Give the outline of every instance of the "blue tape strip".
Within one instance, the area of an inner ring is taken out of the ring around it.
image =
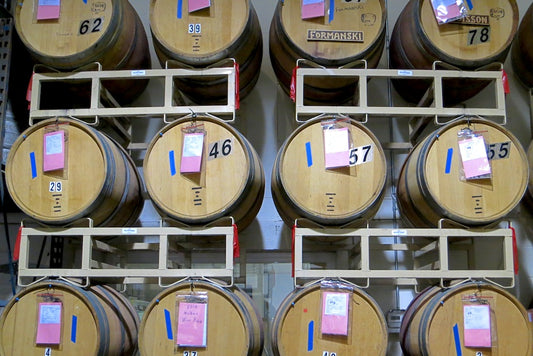
[[[176,175],[176,168],[175,159],[174,150],[170,150],[172,151],[169,151],[169,163],[171,177],[172,176]]]
[[[83,0],[84,3],[87,4],[87,0]]]
[[[172,327],[171,322],[171,318],[169,310],[165,309],[164,310],[165,315],[165,319],[167,334],[167,338],[170,340],[174,339],[173,338]]]
[[[182,8],[183,2],[182,0],[178,0],[177,11],[177,18],[180,19],[182,18]]]
[[[308,347],[307,351],[312,351],[313,349],[313,345],[314,339],[313,341],[314,335],[314,321],[310,321],[308,325]]]
[[[71,341],[72,343],[76,343],[77,329],[77,317],[76,315],[72,315],[72,319],[71,334]]]
[[[311,144],[310,142],[306,142],[305,147],[306,145],[306,149],[307,163],[308,167],[311,167],[313,164],[311,148]]]
[[[37,177],[37,170],[36,163],[35,152],[31,152],[30,155],[30,159],[31,169],[32,179],[33,179]]]
[[[329,13],[329,23],[331,23],[332,22],[334,18],[334,14],[335,10],[334,0],[330,0]]]
[[[447,152],[447,157],[445,170],[445,174],[450,174],[451,170],[451,166],[453,154],[453,148],[449,148]]]
[[[461,343],[459,333],[458,325],[456,323],[453,328],[454,336],[456,351],[456,355],[458,356],[462,356]]]
[[[472,10],[473,9],[473,5],[471,0],[466,0],[467,4],[469,8],[469,10]]]

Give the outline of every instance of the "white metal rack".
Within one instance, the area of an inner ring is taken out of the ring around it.
[[[394,279],[398,284],[417,285],[419,279],[439,279],[473,278],[506,280],[508,288],[514,286],[513,251],[512,228],[479,231],[460,229],[388,229],[360,228],[319,229],[296,227],[294,253],[295,284],[301,279],[334,277],[364,279],[368,287],[370,279]],[[22,279],[34,277],[84,278],[88,284],[91,279],[117,280],[121,283],[140,283],[156,280],[161,285],[164,278],[215,277],[227,277],[233,284],[233,247],[234,231],[232,226],[195,229],[167,227],[38,229],[22,228],[21,255],[19,267],[19,284],[23,285]],[[433,116],[436,123],[440,123],[438,118],[465,115],[481,115],[499,118],[506,122],[505,105],[501,71],[485,71],[467,72],[446,70],[412,71],[405,73],[396,70],[343,68],[337,69],[311,68],[299,68],[297,72],[296,121],[301,122],[298,117],[324,113],[362,115],[366,121],[369,116],[409,116],[422,117]],[[161,116],[166,122],[167,116],[188,115],[192,112],[213,113],[230,113],[235,119],[235,68],[230,67],[200,70],[178,69],[146,70],[141,73],[128,71],[95,71],[91,72],[35,74],[33,79],[32,106],[30,122],[37,119],[63,115],[86,119],[104,117]],[[372,77],[396,78],[406,76],[420,78],[433,78],[435,101],[434,107],[377,107],[368,104],[368,79]],[[102,79],[126,78],[138,77],[144,79],[158,77],[164,78],[165,95],[163,107],[103,107],[99,97],[105,92],[99,84]],[[208,237],[214,235],[225,236],[225,268],[218,269],[169,268],[169,236],[189,236]],[[327,237],[348,238],[357,242],[351,247],[359,257],[359,267],[349,270],[303,270],[303,237]],[[221,106],[181,106],[173,104],[173,78],[182,75],[228,75],[228,104]],[[70,236],[81,241],[81,266],[77,268],[45,269],[30,268],[28,261],[30,236]],[[354,76],[358,78],[358,104],[354,106],[306,106],[303,102],[304,77],[308,75]],[[472,240],[485,237],[502,237],[503,267],[497,270],[450,270],[448,248],[459,240]],[[495,81],[496,108],[443,108],[442,89],[442,79],[449,77],[483,78]],[[55,80],[92,80],[91,107],[84,109],[40,110],[38,105],[41,82]],[[397,251],[413,251],[415,257],[436,251],[438,258],[425,267],[415,264],[411,270],[377,269],[371,265],[370,251],[375,248]],[[150,249],[158,252],[157,268],[127,268],[123,265],[107,265],[94,259],[94,250],[127,257],[130,252]],[[130,246],[121,246],[104,241],[113,236],[117,238],[147,236],[153,236],[156,240],[151,246],[138,242]],[[422,243],[407,243],[379,244],[377,237],[400,237],[404,238],[421,239]]]
[[[366,62],[362,61],[364,68],[325,68],[317,65],[307,60],[299,60],[297,64],[296,77],[296,122],[305,122],[299,119],[303,116],[317,115],[322,113],[355,115],[363,117],[365,123],[370,116],[421,117],[434,117],[437,124],[439,117],[452,118],[460,116],[479,116],[497,118],[502,119],[502,124],[506,124],[505,97],[501,64],[497,64],[498,70],[490,70],[468,71],[445,69],[439,69],[439,62],[435,62],[432,70],[406,70],[384,69],[372,69],[366,68]],[[372,78],[395,79],[422,79],[431,80],[433,92],[433,106],[374,106],[369,104],[368,81]],[[356,96],[357,104],[344,106],[306,105],[304,101],[304,88],[305,78],[314,76],[350,77],[357,81]],[[488,80],[495,83],[494,87],[495,108],[488,108],[444,107],[443,80],[452,78]],[[304,63],[315,67],[305,68],[300,67]]]
[[[355,279],[360,282],[362,287],[369,287],[371,279],[392,279],[396,285],[419,285],[422,280],[434,282],[439,281],[442,286],[445,280],[458,279],[483,279],[507,288],[514,288],[515,281],[513,228],[509,225],[505,228],[469,229],[465,227],[444,228],[440,227],[420,229],[362,228],[293,227],[293,269],[295,286],[301,286],[300,282],[325,278]],[[391,143],[389,148],[409,149],[419,134],[432,119],[437,126],[461,116],[484,117],[499,121],[502,126],[506,124],[505,96],[502,73],[502,65],[497,63],[478,71],[465,71],[451,69],[436,61],[432,70],[367,69],[364,61],[335,69],[322,67],[307,60],[298,60],[296,72],[296,122],[301,123],[312,117],[327,115],[353,116],[365,123],[372,117],[389,117],[410,118],[409,126],[410,142]],[[418,106],[376,106],[369,103],[369,91],[368,82],[371,78],[392,79],[421,79],[430,80],[432,84]],[[305,77],[347,77],[352,78],[358,83],[353,103],[345,106],[306,105],[304,99]],[[450,78],[478,79],[491,81],[495,108],[444,107],[443,80]],[[319,250],[329,240],[332,248],[349,249],[354,262],[350,269],[304,269],[305,241],[318,245]],[[502,254],[501,269],[476,269],[473,253],[474,241],[498,237]],[[385,269],[381,266],[377,267],[372,264],[372,250],[412,253],[413,265],[402,270],[397,269],[391,264]],[[449,252],[454,249],[462,249],[467,253],[466,268],[453,268]],[[392,243],[382,243],[382,238],[392,238]]]
[[[102,71],[100,63],[95,63],[97,70],[93,71],[83,71],[66,73],[54,71],[43,73],[36,72],[33,76],[29,125],[32,125],[34,120],[60,116],[69,116],[81,119],[92,119],[96,125],[100,117],[112,118],[119,117],[140,117],[144,116],[157,117],[162,117],[167,124],[167,117],[183,116],[193,113],[203,113],[232,115],[232,118],[227,122],[233,122],[235,118],[236,99],[235,94],[237,77],[235,67],[226,67],[199,69],[175,69],[125,70],[116,70]],[[164,87],[164,102],[162,106],[136,107],[119,107],[116,102],[102,85],[102,80],[143,80],[147,79],[152,80],[162,78]],[[193,78],[203,76],[227,77],[227,103],[218,105],[177,105],[173,102],[175,93],[174,78]],[[40,108],[40,100],[42,85],[47,82],[54,82],[75,83],[82,81],[91,81],[91,93],[90,106],[86,108],[62,109],[52,109],[44,110]],[[102,97],[116,105],[112,107],[104,107]]]
[[[339,278],[363,280],[362,287],[368,287],[371,279],[393,279],[396,285],[418,285],[420,280],[439,280],[442,286],[445,280],[460,279],[483,279],[500,285],[506,288],[514,287],[515,272],[514,268],[513,231],[510,227],[479,231],[456,228],[423,229],[419,228],[400,229],[382,228],[316,228],[294,227],[294,271],[295,285],[300,286],[299,281],[303,280],[327,278]],[[317,270],[303,268],[304,240],[316,240],[318,237],[322,243],[328,239],[332,240],[331,245],[350,249],[357,262],[353,269]],[[471,249],[475,240],[486,239],[499,237],[502,254],[502,263],[500,269],[476,269]],[[414,261],[413,267],[401,270],[394,270],[392,264],[389,269],[372,267],[371,250],[382,250],[412,252]],[[464,269],[452,269],[450,261],[450,251],[454,249],[462,249],[466,251],[468,268]],[[393,237],[400,238],[402,242],[392,243],[382,243],[379,238]],[[339,239],[348,239],[350,243],[339,242]],[[417,262],[425,257],[430,257],[424,262]]]
[[[168,227],[96,227],[50,228],[36,228],[22,227],[21,232],[18,282],[19,286],[27,286],[37,282],[36,280],[26,285],[22,279],[39,277],[39,281],[50,277],[85,279],[86,285],[90,285],[90,280],[109,281],[121,284],[144,283],[153,283],[157,281],[161,287],[165,279],[186,279],[191,277],[220,278],[230,279],[229,285],[233,285],[233,253],[235,233],[233,224],[226,226],[219,226],[196,228]],[[81,265],[77,268],[31,268],[29,262],[31,252],[35,250],[30,239],[35,238],[43,238],[49,236],[71,238],[81,245]],[[207,269],[174,267],[168,265],[172,263],[169,252],[181,250],[186,252],[202,246],[207,241],[210,248],[216,247],[224,252],[225,256],[224,266],[220,268],[208,268]],[[152,251],[157,254],[155,261],[156,266],[143,268],[128,268],[123,262],[136,262],[127,256],[138,251]],[[108,264],[105,259],[95,257],[98,252],[119,256],[119,262],[115,264]],[[134,238],[150,236],[153,242],[148,243]]]

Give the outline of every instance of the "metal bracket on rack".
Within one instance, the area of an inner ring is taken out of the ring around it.
[[[504,280],[510,282],[505,288],[514,288],[515,279],[512,228],[506,228],[496,228],[489,230],[469,230],[457,228],[424,229],[416,228],[405,229],[373,228],[344,229],[340,228],[305,228],[296,226],[294,230],[294,282],[296,286],[300,285],[300,280],[335,278],[366,280],[368,287],[370,279],[391,279],[400,281],[404,284],[417,285],[419,280],[440,280],[442,285],[445,280],[458,279],[482,279],[497,284],[494,280]],[[346,247],[355,252],[358,265],[352,269],[303,269],[304,237],[322,242],[331,239],[332,248],[336,250]],[[472,261],[468,261],[468,269],[457,269],[450,266],[449,250],[465,251],[470,258],[475,240],[497,238],[501,240],[502,248],[502,269],[473,269]],[[392,265],[390,269],[375,268],[371,264],[370,250],[397,251],[411,252],[415,261],[411,269],[395,270]],[[404,242],[388,244],[380,239],[400,237]],[[352,239],[343,247],[342,239]]]
[[[529,92],[530,110],[530,122],[531,126],[532,136],[533,138],[533,88],[530,88]]]
[[[506,124],[505,96],[501,71],[489,70],[465,71],[445,69],[423,70],[365,69],[341,68],[327,68],[314,66],[313,68],[296,68],[296,122],[301,123],[308,121],[299,119],[303,117],[310,117],[325,113],[336,114],[353,115],[366,122],[370,116],[392,117],[433,117],[436,124],[441,124],[438,117],[454,118],[458,116],[479,116],[501,119],[501,124]],[[433,81],[432,87],[434,95],[433,106],[429,107],[397,106],[374,106],[369,103],[368,82],[371,78],[404,79],[425,79]],[[305,78],[312,76],[326,76],[351,77],[357,81],[357,105],[342,106],[304,105],[304,86]],[[494,81],[496,108],[443,107],[443,85],[441,81],[446,78],[468,78]]]

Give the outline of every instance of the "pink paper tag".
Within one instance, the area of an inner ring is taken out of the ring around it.
[[[39,0],[37,10],[37,20],[59,19],[60,15],[60,6],[61,0]]]
[[[302,4],[301,15],[302,19],[306,19],[320,17],[324,16],[325,12],[325,5],[324,0],[302,0]]]
[[[64,135],[66,133],[62,130],[51,132],[44,134],[43,139],[43,172],[56,170],[64,168],[65,164]]]
[[[476,136],[469,139],[459,141],[459,146],[465,177],[467,179],[490,174],[491,170],[487,154],[484,140],[482,136]]]
[[[343,128],[335,129],[327,129],[323,130],[324,136],[325,169],[347,166],[350,164],[349,142],[349,131],[347,127]]]
[[[59,302],[55,302],[51,303],[39,303],[39,316],[36,339],[36,344],[43,344],[56,345],[61,343],[61,324],[62,304]]]
[[[348,311],[350,293],[334,292],[324,292],[322,296],[322,306],[321,329],[322,334],[343,335],[348,335]]]
[[[463,16],[461,9],[455,0],[432,0],[432,4],[434,11],[435,16],[439,24],[443,24],[457,19]]]
[[[189,0],[188,3],[189,12],[192,12],[206,8],[211,6],[210,0]]]
[[[465,347],[491,347],[491,338],[490,315],[490,309],[489,305],[463,305],[464,317],[464,341]]]
[[[197,173],[201,171],[201,166],[203,151],[204,133],[189,133],[184,135],[183,147],[181,160],[180,171],[182,173]]]
[[[176,345],[182,346],[205,347],[206,345],[207,329],[207,303],[194,303],[180,302],[179,305]]]

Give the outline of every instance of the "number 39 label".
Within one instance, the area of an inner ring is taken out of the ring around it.
[[[371,145],[367,145],[363,146],[357,147],[351,149],[350,152],[350,158],[349,162],[350,166],[353,166],[365,163],[371,162],[373,159],[374,151],[374,147]]]
[[[190,23],[188,26],[188,33],[191,34],[197,34],[201,33],[201,25],[200,23],[196,24]]]

